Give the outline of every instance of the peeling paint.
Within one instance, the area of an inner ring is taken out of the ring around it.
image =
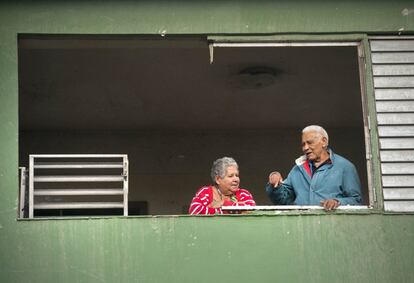
[[[96,273],[91,272],[90,270],[86,270],[82,268],[75,266],[72,265],[68,267],[70,268],[70,269],[78,272],[84,275],[86,275],[86,278],[99,280],[99,282],[105,282],[105,280],[102,274]]]
[[[189,247],[194,247],[196,244],[195,240],[196,242],[198,238],[196,235],[190,234],[189,236],[191,240],[189,241],[191,242],[186,245]]]
[[[402,10],[401,13],[403,16],[407,16],[411,14],[414,14],[414,9],[408,9],[406,8]]]
[[[112,22],[116,21],[111,17],[107,16],[106,16],[101,17],[105,20]]]
[[[317,282],[413,282],[414,221],[412,215],[384,215],[380,212],[363,215],[283,215],[287,212],[278,211],[271,215],[224,218],[182,217],[170,223],[165,217],[155,221],[149,218],[113,219],[15,221],[10,199],[14,199],[16,178],[11,179],[7,157],[1,167],[6,178],[2,180],[3,202],[2,220],[6,226],[0,225],[2,259],[0,267],[0,282],[178,282],[209,281],[213,275],[221,281],[246,282],[260,281]],[[231,5],[209,1],[195,5],[183,5],[184,1],[156,2],[146,10],[143,6],[149,3],[130,5],[115,1],[109,5],[54,5],[51,1],[46,4],[12,4],[2,11],[2,49],[0,56],[3,77],[0,89],[3,95],[0,114],[7,120],[16,113],[16,69],[7,60],[17,62],[16,50],[16,35],[20,32],[63,33],[149,33],[153,34],[156,22],[168,22],[169,33],[233,34],[239,32],[239,20],[250,19],[251,33],[286,33],[290,32],[317,33],[345,32],[351,30],[395,33],[405,16],[402,30],[412,32],[413,9],[402,9],[400,2],[374,6],[336,2],[345,14],[331,13],[335,4],[303,2],[304,6],[282,9],[282,1],[270,1],[256,7],[246,1]],[[9,148],[11,138],[2,137],[2,153],[6,156],[16,156],[17,148]],[[231,259],[234,252],[235,258],[224,268],[217,268],[226,254]],[[216,233],[224,230],[238,235],[233,245],[228,245],[228,233]],[[360,6],[363,16],[351,20],[348,16]],[[7,136],[9,130],[16,135],[16,125],[9,123],[2,135]],[[31,16],[46,7],[52,12],[36,18]],[[114,15],[115,26],[110,18],[99,19],[99,13]],[[371,20],[380,10],[385,16]],[[158,32],[163,38],[167,31],[162,28]],[[160,4],[170,7],[159,12]],[[214,25],[204,14],[211,14]],[[184,243],[195,248],[187,250]],[[219,258],[212,250],[219,251]],[[335,253],[325,253],[331,249]]]
[[[158,219],[154,219],[151,221],[151,225],[150,223],[152,231],[159,236],[160,234],[161,236],[161,233],[158,221],[156,220]]]
[[[163,30],[158,30],[158,33],[163,37],[165,37],[167,32],[165,29],[161,29]]]

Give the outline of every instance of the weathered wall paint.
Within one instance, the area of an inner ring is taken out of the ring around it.
[[[414,276],[414,219],[412,215],[384,215],[380,214],[344,215],[269,215],[238,217],[199,217],[113,218],[69,220],[16,221],[17,194],[18,116],[17,38],[19,33],[85,34],[238,34],[319,33],[350,33],[355,32],[381,34],[414,33],[414,17],[412,1],[194,1],[65,1],[21,1],[17,3],[3,1],[0,5],[0,246],[0,282],[208,282],[215,281],[244,282],[414,282]]]
[[[275,33],[288,33],[355,32],[391,32],[395,34],[401,31],[412,31],[414,23],[412,1],[325,1],[321,0],[305,1],[250,1],[246,0],[232,1],[167,1],[38,1],[34,4],[30,1],[19,1],[19,3],[2,3],[1,15],[2,29],[28,33],[105,33],[109,34],[118,33],[122,34],[135,33],[160,34],[194,34],[248,33],[252,34]]]
[[[14,224],[15,233],[9,233],[3,239],[0,273],[0,282],[211,282],[215,279],[224,282],[414,282],[414,272],[412,268],[414,262],[413,252],[414,218],[410,215],[395,215],[363,214],[359,215],[295,215],[228,217],[162,217],[65,220],[20,221]]]

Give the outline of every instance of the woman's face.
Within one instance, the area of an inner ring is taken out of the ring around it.
[[[220,176],[216,176],[216,182],[219,188],[223,195],[229,195],[234,194],[237,190],[239,186],[240,181],[238,168],[234,166],[230,166],[228,167],[227,167],[225,176],[222,179]]]

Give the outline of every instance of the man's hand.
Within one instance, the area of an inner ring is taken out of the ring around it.
[[[326,211],[330,211],[336,209],[340,204],[340,202],[338,200],[334,199],[329,199],[325,200],[322,200],[320,203],[321,207],[322,205]]]
[[[279,186],[283,181],[283,179],[280,173],[276,171],[270,173],[269,178],[269,183],[275,188]]]

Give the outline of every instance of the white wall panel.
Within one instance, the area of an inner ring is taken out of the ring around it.
[[[384,204],[384,208],[386,211],[401,212],[413,212],[414,210],[414,201],[385,201]]]
[[[377,112],[414,112],[414,101],[406,100],[404,101],[378,101],[376,102]]]
[[[371,43],[371,51],[401,51],[413,51],[414,49],[414,40],[372,40]]]
[[[372,53],[372,62],[375,64],[380,63],[378,64],[389,63],[404,63],[408,64],[410,63],[414,63],[414,52],[386,52],[382,53]]]
[[[413,174],[414,176],[414,163],[382,163],[381,165],[381,169],[383,174],[394,174],[398,175],[403,174]]]
[[[382,180],[385,211],[406,212],[414,212],[414,206],[414,37],[401,39],[371,39],[370,43],[373,75],[378,127]]]
[[[414,76],[383,76],[381,77],[374,77],[374,84],[375,88],[401,88],[414,87]]]
[[[377,65],[373,71],[374,76],[396,76],[413,75],[414,73],[414,64],[389,64],[385,65]]]
[[[414,200],[414,188],[398,188],[394,189],[384,189],[384,199],[386,200],[390,200],[409,199]]]
[[[382,179],[383,181],[383,186],[386,187],[414,187],[414,175],[383,175]]]
[[[391,100],[414,100],[414,88],[402,89],[394,89],[390,88],[392,89],[376,89],[375,92],[375,97],[377,101],[386,100],[384,101]],[[374,71],[375,69],[378,66],[374,66]]]
[[[382,162],[414,162],[414,150],[385,150],[387,151],[381,150],[380,153],[380,157]]]
[[[414,123],[414,113],[378,113],[377,116],[378,125],[413,125]]]
[[[389,126],[380,126],[379,125],[378,130],[380,137],[410,137],[414,136],[414,125],[400,126],[395,126],[391,125]]]

